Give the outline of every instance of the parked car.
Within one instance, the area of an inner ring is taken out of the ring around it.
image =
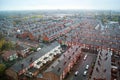
[[[86,65],[86,69],[88,70],[89,66],[90,65]]]
[[[37,51],[40,51],[41,50],[40,46],[38,49],[37,47]]]
[[[86,69],[83,74],[85,76],[86,76],[88,71]]]
[[[74,75],[77,76],[79,72],[80,71],[76,71]]]
[[[87,57],[87,53],[84,57],[84,59],[85,61]]]

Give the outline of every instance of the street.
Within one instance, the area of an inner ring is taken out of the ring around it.
[[[76,64],[73,68],[73,72],[72,70],[71,73],[67,76],[65,80],[88,80],[88,78],[89,70],[93,62],[96,57],[96,54],[88,53],[83,53],[82,58],[81,58],[79,62],[78,60],[77,66]],[[89,67],[87,75],[85,77],[83,74],[85,70],[86,65],[89,65]],[[85,59],[87,60],[83,60],[85,54],[88,54],[87,58]],[[76,76],[73,74],[77,71],[79,71],[78,75]]]

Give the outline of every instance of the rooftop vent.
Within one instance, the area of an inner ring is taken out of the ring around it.
[[[59,67],[57,71],[60,72],[61,68]]]

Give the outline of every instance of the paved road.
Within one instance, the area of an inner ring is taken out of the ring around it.
[[[92,64],[94,57],[95,59],[95,54],[85,53],[89,55],[88,56],[86,60],[81,59],[83,60],[82,61],[81,66],[80,64],[77,70],[79,71],[79,72],[78,76],[74,76],[73,79],[74,80],[88,80],[87,77],[88,76],[83,76],[83,74],[85,70],[86,65],[90,65],[91,67],[91,62]]]
[[[68,78],[64,80],[89,80],[87,79],[88,75],[87,76],[83,76],[83,74],[85,70],[86,65],[90,65],[90,67],[88,68],[90,68],[92,63],[94,60],[96,56],[96,54],[86,53],[84,53],[82,58],[81,59],[77,64],[77,65],[74,66],[73,70],[69,76],[66,77]],[[74,76],[75,71],[79,71],[79,74],[76,76]],[[87,56],[86,60],[83,60],[85,54],[88,54],[88,58]]]

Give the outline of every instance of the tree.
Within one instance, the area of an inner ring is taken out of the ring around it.
[[[18,80],[18,76],[16,72],[13,70],[9,68],[9,70],[8,68],[5,72],[5,74],[11,78],[11,80]]]
[[[0,40],[4,38],[4,36],[1,32],[0,35]]]
[[[1,50],[5,42],[4,38],[3,40],[2,38],[0,41],[0,50]]]
[[[119,25],[120,23],[120,15],[118,19]]]
[[[10,49],[14,49],[14,46],[12,42],[5,39],[3,34],[0,33],[0,51],[9,50]]]
[[[37,49],[33,47],[29,49],[31,50],[29,51],[33,51],[36,52],[37,50]]]
[[[9,42],[5,41],[1,46],[0,44],[0,50],[2,51],[12,49],[14,48],[14,44],[13,46],[12,42],[8,41]]]
[[[7,67],[3,64],[0,64],[0,76],[3,75],[6,68]]]

